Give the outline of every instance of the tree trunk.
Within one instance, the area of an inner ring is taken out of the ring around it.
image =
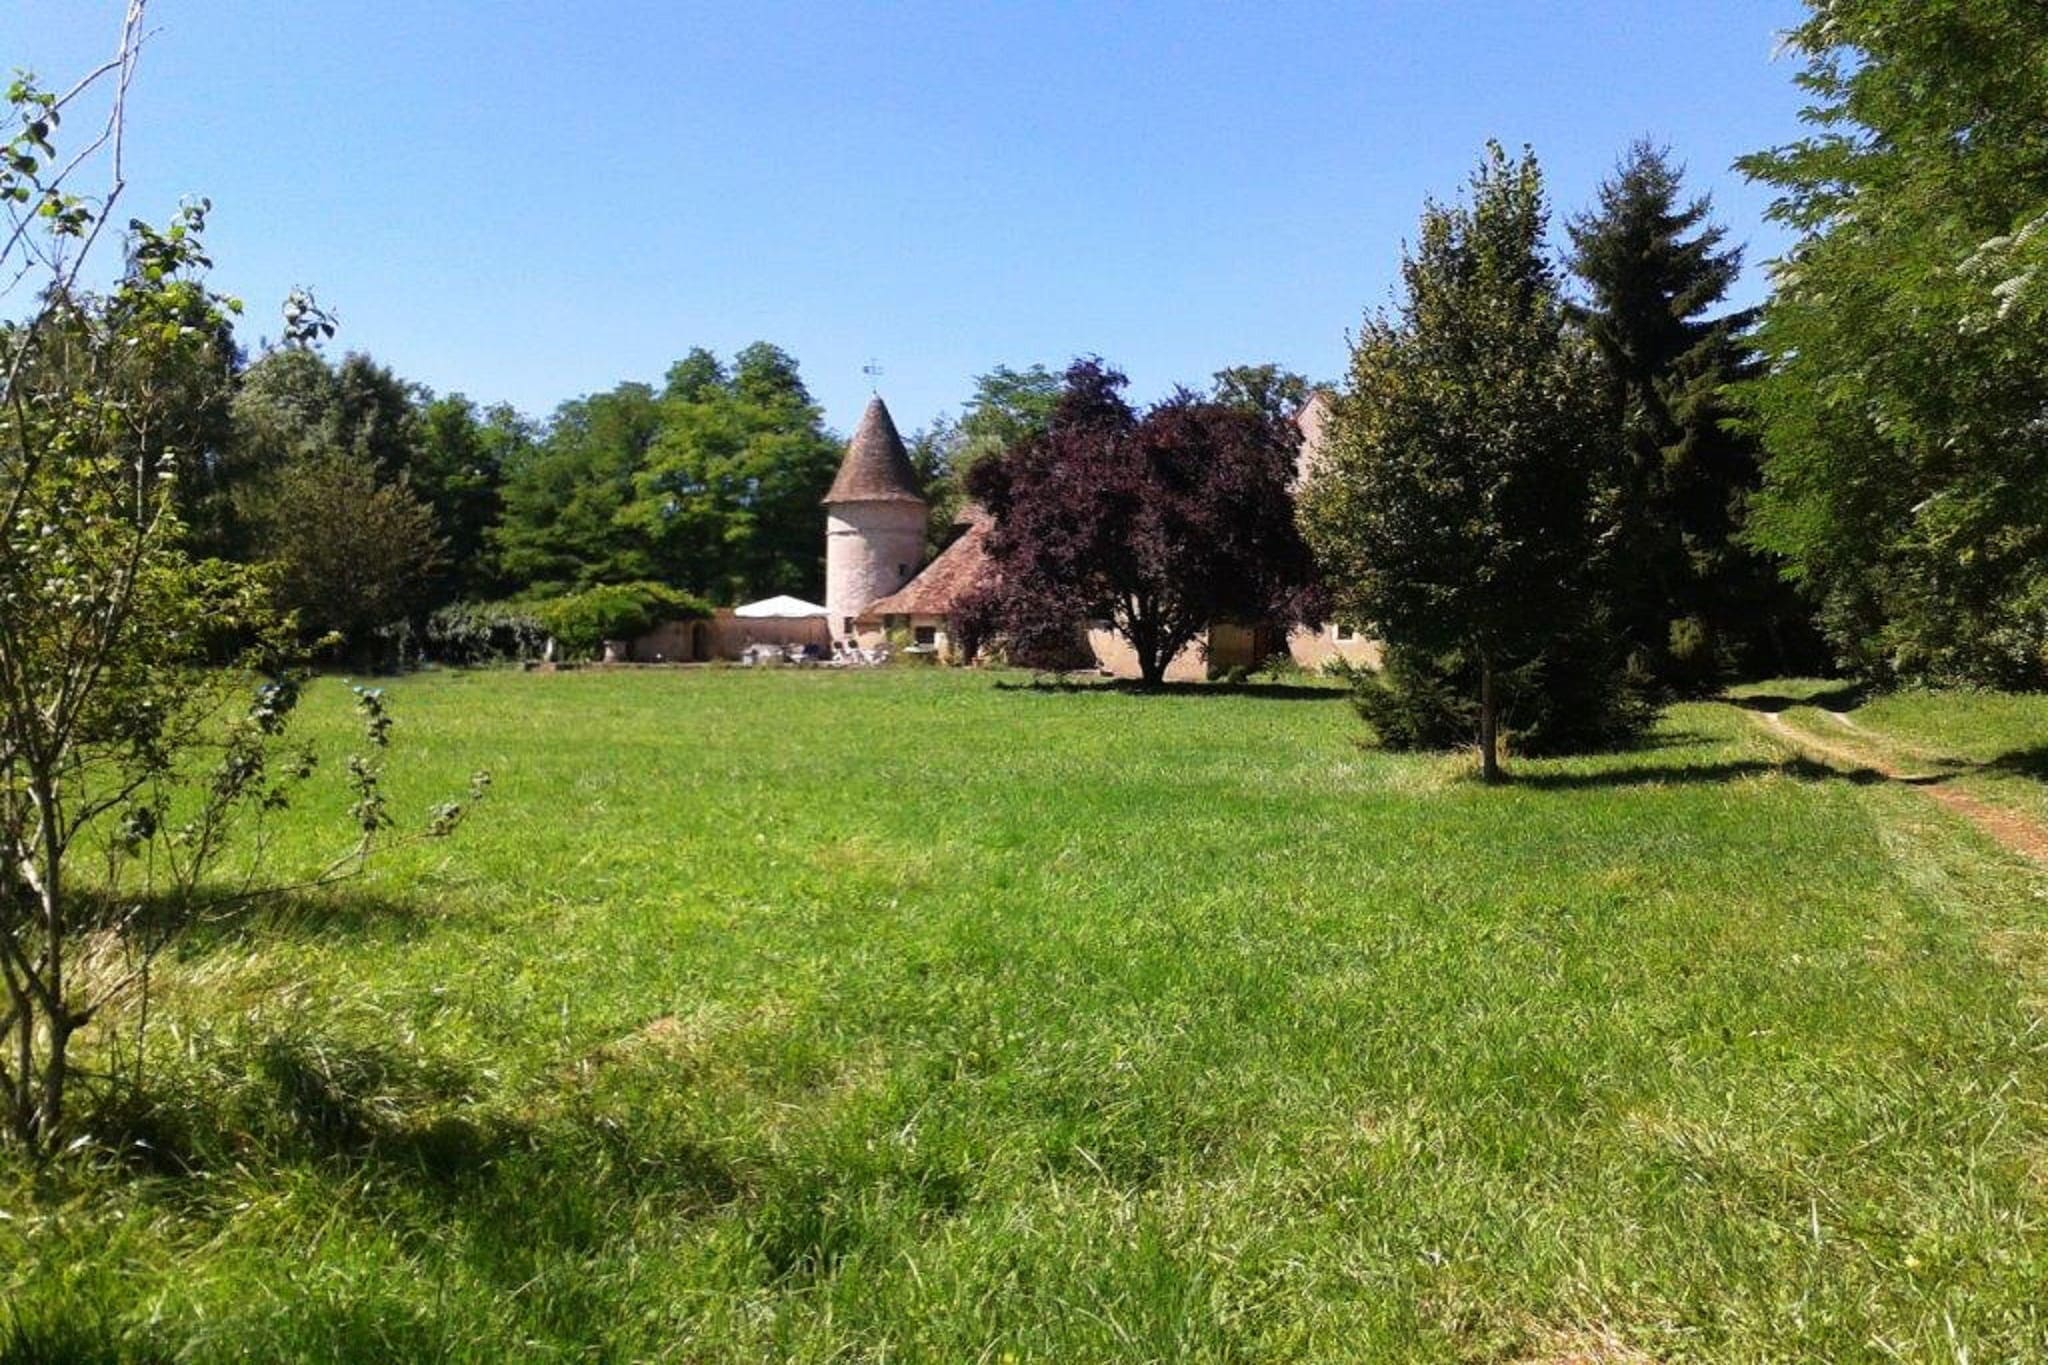
[[[1126,612],[1128,626],[1125,633],[1133,648],[1140,672],[1140,685],[1149,689],[1158,687],[1163,683],[1166,666],[1170,661],[1164,654],[1161,624],[1154,615],[1147,599],[1139,597],[1129,601]]]
[[[1480,656],[1481,678],[1480,682],[1479,733],[1483,781],[1489,785],[1500,783],[1502,776],[1498,761],[1497,708],[1493,659],[1490,651],[1482,651]]]
[[[73,1029],[67,1020],[52,1019],[49,1023],[50,1038],[42,1082],[42,1094],[38,1109],[34,1135],[40,1151],[48,1152],[50,1143],[61,1133],[65,1115],[65,1103],[68,1078],[68,1045]]]
[[[67,998],[64,965],[66,935],[63,822],[55,780],[33,776],[29,782],[37,844],[30,856],[35,873],[36,915],[41,921],[41,959],[33,964],[28,989],[42,995],[43,1026],[48,1042],[33,1079],[25,1085],[28,1145],[40,1158],[62,1127],[68,1072],[68,1042],[74,1027]],[[33,1056],[34,1022],[25,1018],[28,1031],[23,1064],[28,1065]]]
[[[13,1010],[11,1027],[16,1050],[11,1090],[8,1096],[9,1123],[17,1139],[24,1148],[34,1151],[35,1075],[33,1043],[35,1035],[36,1017],[34,1006],[25,989],[16,985],[12,971],[9,971],[8,981]]]

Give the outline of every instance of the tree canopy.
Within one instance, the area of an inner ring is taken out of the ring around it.
[[[1512,160],[1495,144],[1471,182],[1470,205],[1427,207],[1416,247],[1402,261],[1403,293],[1395,309],[1367,317],[1354,348],[1347,387],[1336,403],[1327,457],[1303,492],[1303,520],[1339,616],[1370,625],[1389,646],[1437,654],[1460,651],[1477,666],[1480,752],[1488,780],[1498,777],[1496,685],[1501,675],[1583,625],[1596,562],[1595,495],[1608,456],[1598,360],[1571,328],[1556,268],[1546,254],[1547,203],[1540,169],[1531,153]]]
[[[816,596],[822,580],[821,502],[841,454],[791,357],[773,345],[758,343],[739,352],[729,367],[707,351],[696,349],[671,368],[662,391],[635,382],[563,405],[545,437],[506,472],[503,519],[493,533],[504,578],[545,594],[579,590],[600,584],[652,580],[718,600],[787,593]]]
[[[268,569],[279,603],[295,612],[299,624],[314,637],[334,636],[361,652],[376,629],[408,619],[426,604],[426,591],[435,570],[443,564],[446,544],[437,533],[434,512],[404,477],[380,482],[371,466],[341,451],[317,451],[294,460],[250,496],[256,551]]]
[[[1772,215],[1803,235],[1778,267],[1758,339],[1770,368],[1746,390],[1767,454],[1751,534],[1819,604],[1821,625],[1845,662],[1877,677],[2037,686],[2048,683],[2048,350],[2048,119],[2048,8],[2029,0],[1932,5],[1910,0],[1831,0],[1790,34],[1790,45],[1803,57],[1809,136],[1742,161],[1744,171],[1780,191]]]
[[[660,427],[659,400],[650,385],[629,381],[610,391],[569,401],[556,411],[546,436],[507,469],[502,494],[504,516],[491,535],[504,577],[546,596],[607,582],[647,579],[651,566],[636,538],[620,534],[619,522]]]
[[[1212,397],[1218,402],[1255,411],[1277,419],[1288,420],[1298,414],[1310,394],[1310,385],[1304,376],[1273,363],[1231,366],[1212,375]]]
[[[988,542],[998,579],[988,608],[992,633],[1027,643],[1074,632],[1085,619],[1105,618],[1131,643],[1145,683],[1159,684],[1169,663],[1214,622],[1287,624],[1320,619],[1309,555],[1294,522],[1291,483],[1299,435],[1289,420],[1180,392],[1139,415],[1121,397],[1126,377],[1095,360],[1082,360],[1069,367],[1047,429],[972,467],[967,486],[995,518]]]
[[[906,445],[928,504],[928,551],[934,554],[949,540],[966,497],[966,474],[976,465],[1046,431],[1061,390],[1061,377],[1038,363],[1019,371],[1004,364],[975,377],[972,393],[957,420],[943,414],[911,436]]]

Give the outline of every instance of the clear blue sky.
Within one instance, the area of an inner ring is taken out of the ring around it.
[[[252,337],[293,284],[311,285],[343,320],[336,348],[365,349],[409,378],[543,415],[564,398],[661,373],[693,344],[728,352],[761,337],[790,349],[835,426],[849,429],[870,386],[861,366],[878,358],[883,392],[906,430],[959,405],[975,372],[1096,352],[1125,368],[1142,398],[1232,363],[1277,360],[1321,379],[1341,372],[1347,330],[1387,293],[1424,198],[1457,193],[1488,136],[1537,148],[1560,211],[1582,207],[1625,143],[1642,134],[1670,143],[1758,263],[1784,243],[1760,218],[1768,197],[1728,169],[1735,155],[1796,136],[1799,99],[1775,37],[1802,14],[1795,0],[1359,0],[1352,4],[596,3],[161,0],[132,108],[130,212],[160,219],[182,193],[212,197],[217,284],[249,302]],[[16,0],[0,14],[0,61],[56,78],[110,50],[119,10],[113,0]]]

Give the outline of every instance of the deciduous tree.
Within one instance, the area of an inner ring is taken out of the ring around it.
[[[642,580],[651,577],[653,565],[640,542],[619,525],[621,512],[633,495],[635,480],[660,429],[659,399],[645,383],[625,383],[608,392],[569,401],[558,408],[544,438],[509,469],[503,491],[504,513],[492,536],[504,577],[516,587],[544,596],[609,582]]]
[[[1347,388],[1336,404],[1327,461],[1303,493],[1304,523],[1339,616],[1369,624],[1388,645],[1434,655],[1460,651],[1476,665],[1479,744],[1485,779],[1497,781],[1500,676],[1584,625],[1590,565],[1595,561],[1594,498],[1607,428],[1597,363],[1589,345],[1571,331],[1555,268],[1545,253],[1547,207],[1541,173],[1531,153],[1513,161],[1495,144],[1473,179],[1469,206],[1429,206],[1423,217],[1418,244],[1402,263],[1403,294],[1395,310],[1368,316],[1354,347]]]
[[[819,502],[829,485],[840,454],[791,356],[768,343],[757,343],[736,354],[729,368],[707,351],[696,349],[672,367],[661,392],[637,382],[563,405],[544,439],[508,467],[502,520],[492,535],[507,585],[545,596],[610,583],[652,580],[721,600],[786,593],[816,595],[823,578]]]
[[[257,551],[270,571],[279,601],[295,613],[302,628],[312,637],[340,636],[342,648],[360,657],[374,630],[406,619],[427,605],[427,589],[445,551],[431,507],[414,493],[405,477],[380,482],[373,468],[355,453],[332,450],[302,454],[264,485],[251,504]]]
[[[436,530],[446,543],[441,566],[429,598],[437,603],[485,599],[502,588],[489,537],[501,515],[504,474],[534,440],[531,424],[515,410],[501,403],[483,411],[459,392],[427,401],[418,414],[418,448],[411,460],[409,475],[413,489],[433,508]]]
[[[2048,8],[2032,0],[1931,4],[1910,0],[1829,0],[1789,35],[1806,64],[1798,82],[1811,96],[1808,137],[1743,160],[1742,169],[1780,191],[1772,215],[1803,235],[1780,264],[1759,337],[1770,371],[1749,390],[1767,455],[1751,533],[1819,603],[1823,627],[1846,663],[1881,677],[2037,686],[2048,682],[2048,325],[2048,47]]]
[[[0,242],[0,280],[34,291],[32,304],[0,333],[0,998],[0,1119],[6,1137],[46,1156],[68,1136],[80,1033],[118,1017],[147,989],[149,964],[182,923],[262,886],[257,828],[314,770],[311,753],[287,741],[298,681],[279,667],[290,642],[259,570],[193,557],[180,513],[179,475],[205,452],[189,446],[185,380],[216,344],[231,303],[204,287],[203,204],[190,205],[164,229],[131,223],[126,266],[105,298],[79,289],[80,272],[121,194],[125,104],[143,33],[143,5],[131,2],[115,59],[65,93],[19,77],[9,89],[0,192],[11,230]],[[352,865],[391,825],[375,758],[358,755],[348,765],[353,839],[330,873]],[[61,123],[98,96],[105,122],[77,147],[57,152]],[[246,877],[225,888],[209,876],[228,849],[252,860]],[[370,746],[381,747],[390,726],[378,694],[363,694]],[[102,1081],[126,1080],[121,1055],[103,1047],[93,1060]],[[436,811],[429,827],[445,833],[463,809],[453,804]],[[103,166],[108,180],[88,197],[73,182]],[[319,314],[300,311],[299,329],[323,327]],[[127,1015],[139,1035],[145,1011]]]
[[[1292,419],[1306,402],[1310,389],[1306,377],[1272,363],[1232,366],[1216,372],[1212,378],[1212,397],[1219,402],[1248,409],[1279,419]]]
[[[953,536],[966,495],[966,477],[975,464],[1001,454],[1021,442],[1044,434],[1061,391],[1062,378],[1038,363],[1019,370],[1003,364],[975,378],[972,392],[957,421],[944,415],[914,434],[906,444],[928,504],[928,550],[935,556]]]
[[[701,351],[673,370],[658,410],[659,429],[632,479],[632,494],[619,515],[620,528],[643,542],[654,579],[726,602],[779,594],[818,595],[823,578],[820,504],[839,462],[840,446],[824,429],[821,411],[802,382],[795,359],[771,344],[756,343],[736,354],[729,376],[722,375]]]
[[[1139,416],[1123,401],[1124,376],[1090,359],[1070,367],[1048,431],[972,468],[967,486],[995,518],[987,545],[997,570],[994,624],[998,633],[1028,641],[1074,628],[1090,617],[1105,616],[1136,651],[1143,681],[1157,686],[1170,662],[1212,624],[1223,620],[1286,626],[1320,617],[1309,555],[1295,524],[1290,485],[1299,437],[1290,421],[1180,393]]]

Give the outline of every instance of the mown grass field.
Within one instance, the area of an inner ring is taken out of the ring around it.
[[[1338,693],[1036,691],[990,674],[655,672],[429,675],[394,684],[396,796],[417,810],[489,767],[496,792],[458,840],[394,855],[340,897],[208,928],[161,975],[148,1112],[115,1129],[152,1145],[40,1176],[0,1167],[0,1339],[16,1358],[458,1360],[2006,1360],[2048,1357],[2048,880],[1903,787],[1845,781],[1793,762],[1731,706],[1681,706],[1637,753],[1519,765],[1511,789],[1481,790],[1459,760],[1374,752]],[[284,858],[309,861],[340,822],[340,803],[296,812]],[[337,754],[349,731],[344,689],[321,684],[307,719]]]
[[[1997,806],[2014,809],[2038,821],[2048,821],[2048,696],[1974,691],[1939,692],[1908,690],[1868,697],[1841,684],[1801,681],[1760,685],[1744,692],[1761,692],[1786,705],[1785,718],[1804,733],[1863,748],[1878,757],[1922,775],[1942,781]]]

